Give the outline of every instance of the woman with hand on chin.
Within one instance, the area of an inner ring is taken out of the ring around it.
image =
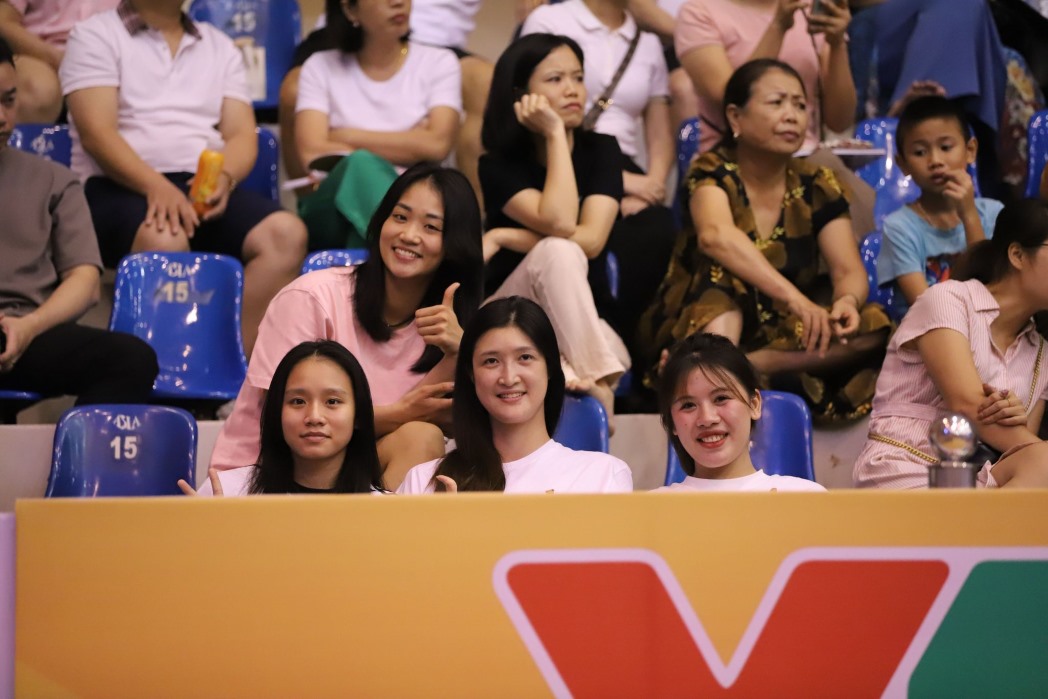
[[[818,421],[850,420],[868,413],[890,323],[882,307],[863,303],[868,293],[867,279],[850,226],[847,195],[831,170],[792,157],[803,143],[807,124],[807,94],[795,69],[771,58],[744,64],[734,73],[725,90],[725,120],[731,131],[718,147],[699,157],[684,182],[690,195],[687,220],[656,302],[642,318],[640,335],[651,339],[649,385],[655,385],[660,355],[679,340],[700,331],[722,334],[740,346],[772,387],[790,390],[805,397]]]
[[[631,492],[633,480],[628,466],[619,459],[600,452],[575,451],[557,443],[550,437],[555,431],[563,405],[565,387],[555,332],[542,308],[530,300],[515,296],[495,300],[482,307],[465,330],[457,363],[452,417],[457,448],[445,457],[415,466],[407,475],[397,494],[419,494],[440,491],[503,491],[507,493],[584,493]]]
[[[375,431],[387,489],[394,489],[410,466],[445,453],[441,427],[449,422],[451,381],[462,330],[459,322],[469,322],[482,297],[482,270],[480,216],[476,198],[466,178],[460,172],[423,163],[406,171],[392,185],[368,225],[369,259],[356,267],[325,269],[301,276],[275,296],[259,328],[259,339],[233,412],[222,428],[210,462],[215,468],[234,468],[254,461],[259,447],[258,421],[275,366],[290,348],[301,342],[321,338],[340,342],[358,358],[369,380],[375,405]]]
[[[277,367],[267,394],[261,417],[261,450],[254,465],[222,471],[209,468],[209,479],[197,492],[183,479],[178,484],[187,495],[222,496],[283,493],[383,493],[382,472],[375,446],[374,417],[369,386],[363,370],[353,355],[338,343],[326,340],[301,343],[288,352]]]
[[[481,137],[487,152],[480,158],[479,171],[489,229],[484,237],[487,293],[494,298],[518,295],[534,300],[544,309],[557,333],[569,389],[587,391],[600,400],[611,416],[614,386],[629,365],[629,355],[619,335],[602,318],[594,298],[596,292],[606,293],[606,283],[593,290],[587,278],[592,266],[602,275],[605,263],[602,254],[617,217],[622,196],[622,156],[614,137],[581,129],[586,98],[581,49],[568,37],[532,33],[514,42],[497,61]]]
[[[824,491],[822,486],[802,478],[767,474],[753,465],[749,454],[751,432],[762,410],[757,374],[743,352],[722,336],[698,332],[674,346],[660,377],[659,406],[663,426],[687,476],[682,482],[658,489],[664,491]]]

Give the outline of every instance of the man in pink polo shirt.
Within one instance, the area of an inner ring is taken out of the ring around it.
[[[56,120],[62,108],[62,92],[57,71],[63,58],[67,37],[76,23],[98,12],[116,7],[120,0],[0,0],[0,35],[15,50],[19,80],[19,107],[18,120],[23,123],[50,123]]]
[[[116,9],[97,14],[78,24],[70,35],[60,73],[70,113],[73,141],[72,169],[83,180],[105,266],[112,267],[128,252],[189,250],[220,253],[240,258],[246,264],[242,321],[244,344],[249,354],[268,303],[279,290],[297,276],[306,248],[306,228],[300,219],[261,195],[234,187],[253,169],[257,153],[255,123],[242,56],[229,38],[210,24],[194,22],[181,10],[182,0],[122,0]],[[186,194],[202,150],[221,150],[225,161],[207,211],[198,217]]]

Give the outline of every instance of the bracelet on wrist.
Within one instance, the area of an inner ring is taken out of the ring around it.
[[[833,302],[834,304],[841,300],[848,299],[852,300],[856,309],[860,308],[861,304],[857,296],[849,292],[847,292],[835,298]]]
[[[234,176],[230,172],[226,170],[222,170],[221,174],[225,175],[229,180],[229,185],[228,189],[231,193],[236,187],[238,182]]]

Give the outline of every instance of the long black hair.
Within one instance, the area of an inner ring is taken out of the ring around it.
[[[477,395],[473,373],[473,356],[480,338],[490,330],[515,326],[534,343],[535,348],[546,362],[548,383],[543,409],[546,429],[551,436],[555,433],[563,405],[565,390],[565,378],[560,362],[560,354],[555,332],[546,314],[538,304],[518,295],[495,300],[482,307],[464,332],[457,361],[452,407],[453,429],[457,447],[440,462],[434,475],[444,475],[455,479],[459,491],[501,491],[505,489],[505,476],[501,457],[495,447],[490,416]],[[444,485],[434,479],[437,491],[444,490]]]
[[[517,119],[513,105],[524,95],[528,93],[528,84],[535,69],[551,52],[560,47],[567,46],[578,58],[580,65],[584,65],[583,51],[574,40],[565,36],[539,33],[524,36],[513,42],[502,54],[495,65],[488,99],[485,109],[481,135],[482,143],[486,151],[510,158],[528,160],[536,160],[536,153],[531,133]]]
[[[1023,199],[1007,205],[997,217],[992,238],[981,241],[970,247],[959,261],[956,278],[962,280],[975,279],[985,284],[996,282],[1005,277],[1012,268],[1009,253],[1011,246],[1015,245],[1025,250],[1033,250],[1048,243],[1048,203],[1041,200]]]
[[[725,129],[718,146],[734,146],[736,140],[730,126],[728,115],[728,107],[733,106],[741,109],[747,105],[752,95],[752,86],[767,73],[776,69],[797,79],[801,86],[802,91],[807,98],[806,86],[798,71],[790,65],[777,59],[767,58],[759,58],[747,62],[739,66],[731,75],[726,85],[722,105],[722,117]]]
[[[672,409],[676,396],[683,384],[694,369],[700,369],[708,376],[734,392],[740,386],[746,395],[736,393],[736,397],[749,405],[759,390],[758,374],[744,352],[725,337],[710,333],[696,333],[685,338],[671,348],[669,357],[659,378],[658,387],[658,405],[662,424],[673,447],[678,456],[682,469],[687,475],[694,476],[696,463],[684,447],[674,428]]]
[[[295,491],[293,454],[283,434],[282,415],[285,393],[290,372],[300,363],[313,358],[325,358],[337,364],[347,375],[351,384],[355,409],[353,433],[346,449],[342,466],[336,480],[333,492],[344,493],[367,493],[373,489],[384,490],[381,465],[377,454],[374,415],[370,389],[364,371],[355,357],[339,343],[329,340],[301,342],[287,353],[276,368],[264,403],[260,421],[261,447],[250,489],[251,493],[286,493]]]
[[[392,334],[383,317],[386,295],[385,286],[386,268],[381,256],[379,246],[381,229],[406,191],[418,182],[427,182],[440,196],[444,208],[442,241],[443,257],[421,301],[419,309],[440,304],[446,288],[456,281],[461,284],[454,297],[454,310],[460,325],[466,327],[483,298],[483,266],[481,217],[476,196],[468,180],[459,171],[428,163],[420,163],[411,167],[394,181],[371,218],[367,230],[369,259],[356,268],[353,303],[355,315],[368,335],[377,342],[387,342]],[[417,373],[427,373],[444,355],[437,346],[428,345],[410,370]]]
[[[343,7],[343,0],[325,0],[325,31],[330,42],[341,51],[348,53],[357,53],[363,46],[365,35],[363,27],[350,21],[346,16]],[[346,4],[353,8],[358,5],[359,0],[346,0]],[[410,32],[407,32],[401,39],[407,41]]]

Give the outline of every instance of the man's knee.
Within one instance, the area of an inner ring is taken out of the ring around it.
[[[18,86],[18,106],[19,120],[24,123],[39,122],[47,123],[56,120],[62,108],[63,95],[58,75],[52,66],[45,62],[30,56],[21,55],[16,57],[19,81]]]
[[[305,256],[307,248],[307,230],[303,221],[290,212],[282,211],[268,216],[250,231],[245,241],[244,250],[245,261],[249,261],[257,257],[286,261],[287,265],[298,267]]]
[[[137,230],[133,240],[130,252],[187,252],[190,248],[188,236],[184,233],[175,234],[168,230],[161,231],[157,225],[152,223],[142,223]]]

